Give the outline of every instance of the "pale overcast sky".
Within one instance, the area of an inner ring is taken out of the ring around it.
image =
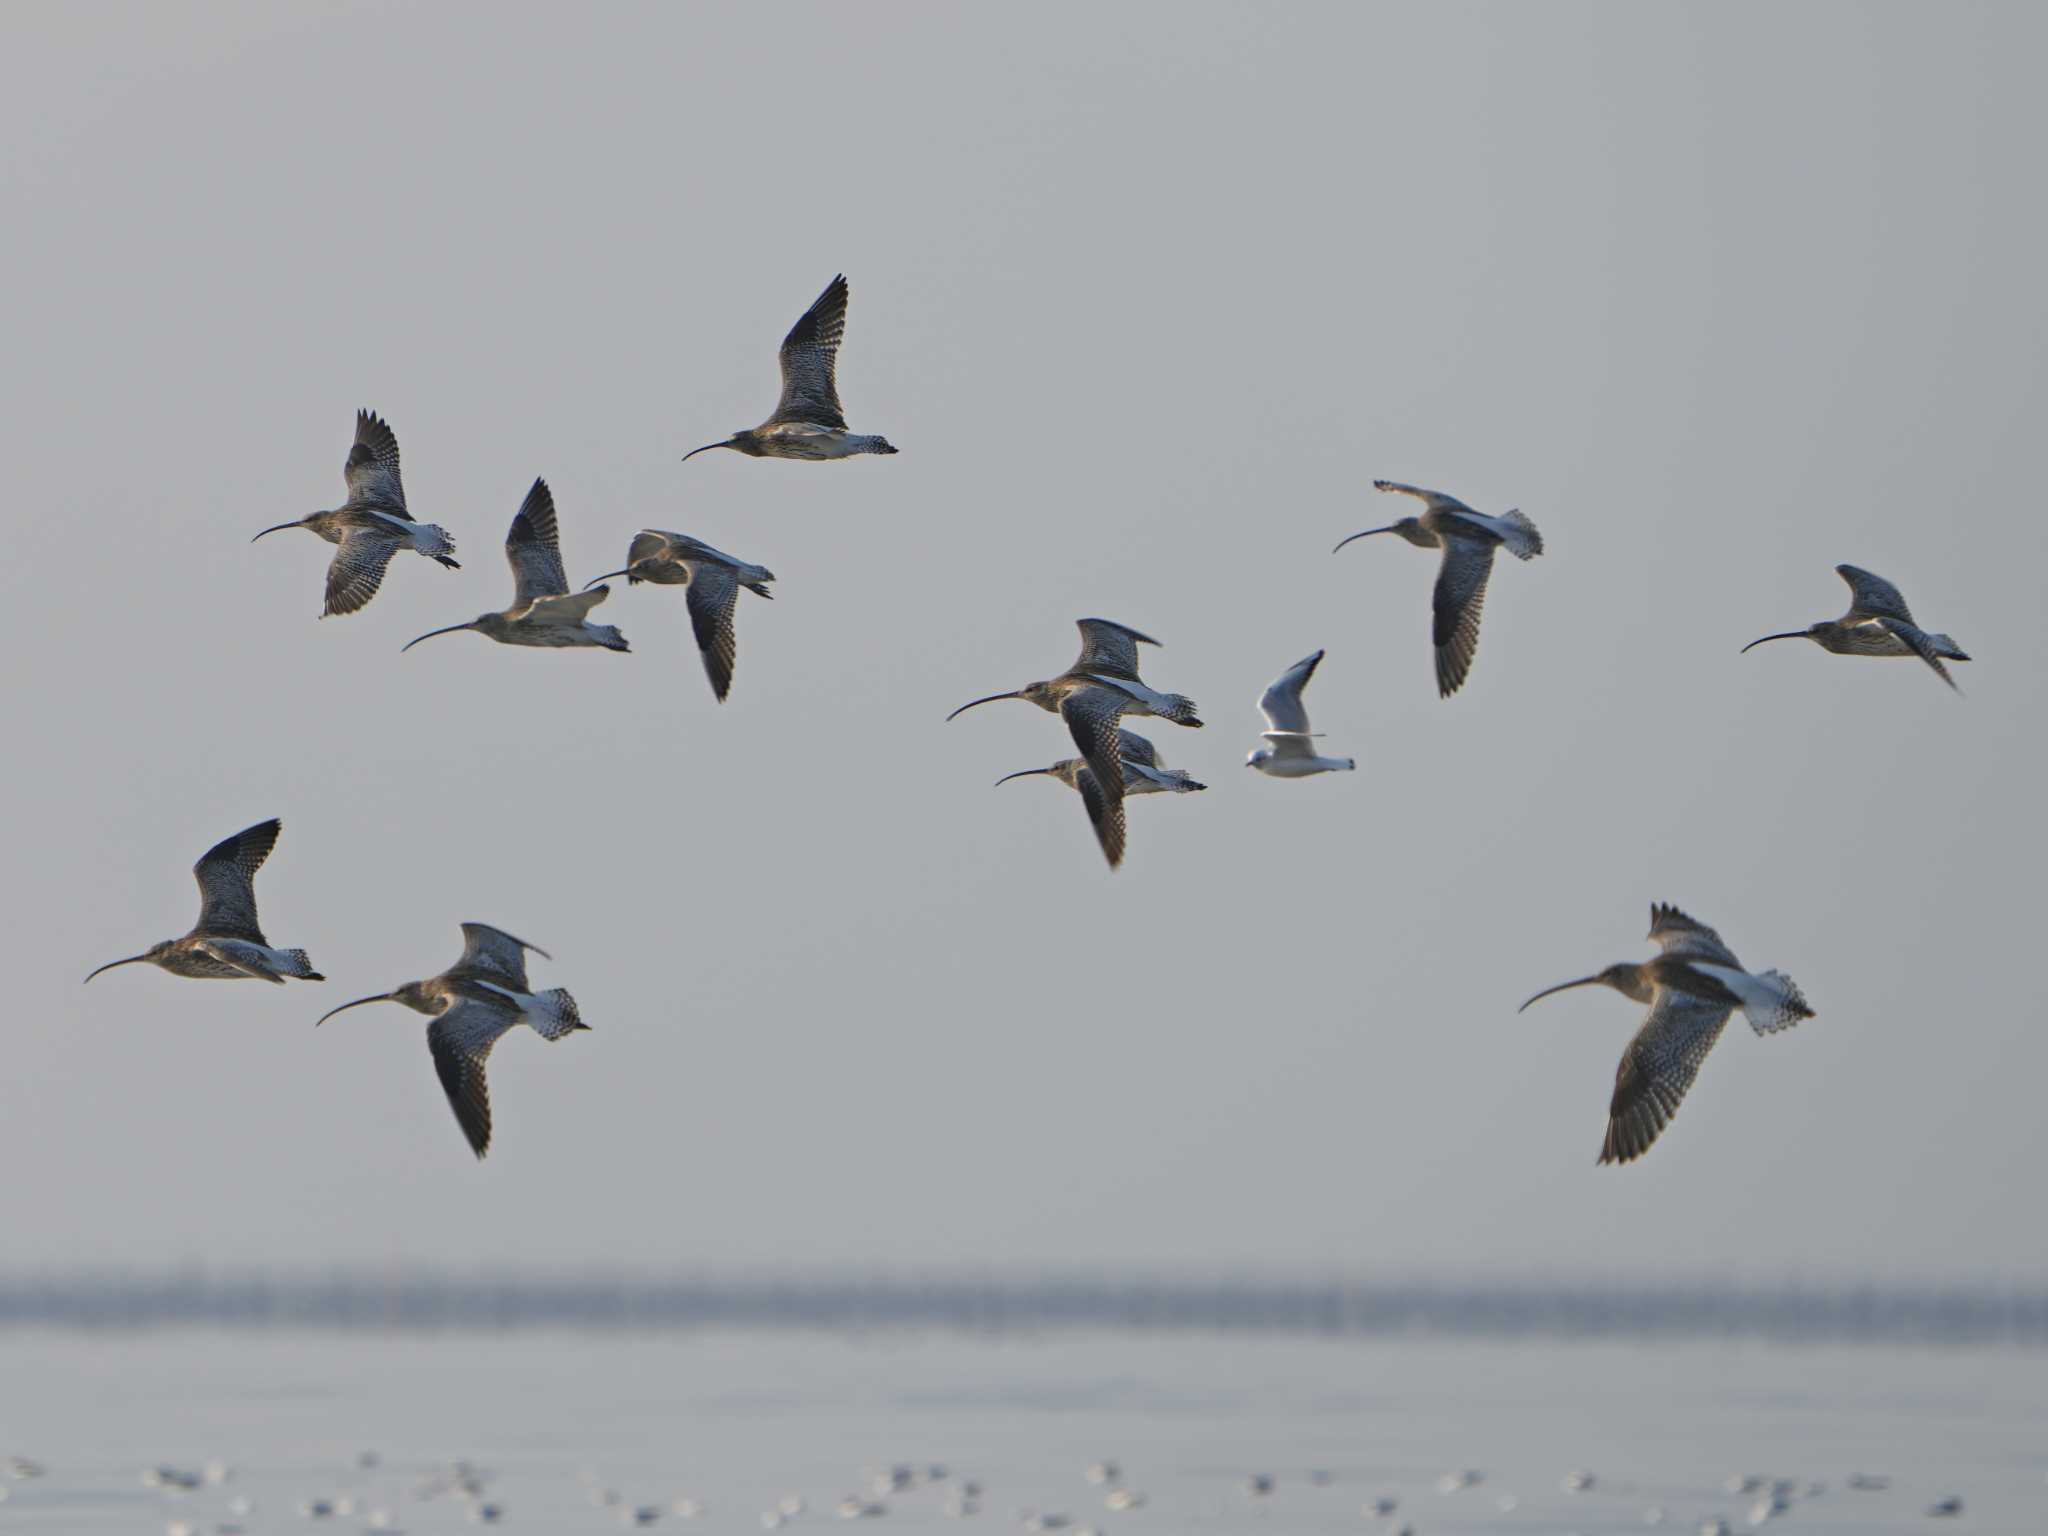
[[[2045,678],[2039,656],[2046,13],[2023,5],[1155,6],[466,7],[209,5],[17,10],[1,67],[0,386],[13,488],[1,623],[13,748],[5,831],[12,1021],[0,1094],[6,1270],[80,1266],[924,1269],[2041,1278],[2048,1036],[2037,976]],[[1588,991],[1515,1015],[1529,992],[1646,950],[1647,906],[1663,898],[1717,925],[1746,962],[1797,976],[1819,1017],[1768,1041],[1733,1023],[1670,1132],[1642,1164],[1595,1168],[1613,1068],[1641,1010]],[[503,531],[536,473],[552,481],[573,580],[617,567],[636,528],[681,528],[776,571],[776,602],[742,598],[734,696],[711,702],[678,590],[613,590],[632,656],[406,639],[506,603]],[[1110,875],[1065,790],[992,780],[1069,754],[1058,721],[1016,703],[941,722],[963,700],[1058,672],[1094,613],[1160,636],[1147,678],[1200,700],[1208,729],[1149,732],[1209,793],[1134,803],[1128,866]],[[595,1031],[553,1046],[518,1032],[492,1062],[498,1142],[481,1166],[463,1148],[410,1012],[321,1010],[445,967],[472,918],[543,943]],[[1330,546],[1399,513],[1374,476],[1431,484],[1539,524],[1549,553],[1497,570],[1472,682],[1439,702],[1428,656],[1430,555],[1390,540]],[[333,504],[357,407],[395,425],[414,511],[457,535],[461,572],[402,555],[364,613],[317,622],[327,545],[256,530]],[[281,989],[89,969],[191,925],[191,861],[215,839],[274,814],[286,830],[257,887],[271,939],[308,948],[330,981]],[[780,335],[838,270],[854,294],[840,380],[852,426],[889,435],[901,456],[813,466],[681,453],[766,414]],[[1960,700],[1918,666],[1743,643],[1842,611],[1838,560],[1876,569],[1973,654]],[[1313,718],[1358,773],[1289,784],[1244,772],[1265,681],[1320,645]]]

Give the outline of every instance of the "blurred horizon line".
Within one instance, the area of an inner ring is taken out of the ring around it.
[[[1707,1338],[1788,1342],[2048,1346],[2048,1288],[2036,1283],[1960,1282],[1882,1285],[1873,1282],[1557,1279],[1508,1284],[1455,1280],[1182,1279],[1044,1274],[1013,1279],[858,1275],[659,1276],[630,1274],[514,1277],[437,1271],[212,1274],[186,1270],[151,1274],[91,1271],[0,1276],[0,1331],[40,1328],[93,1331],[180,1328],[433,1332],[556,1329],[605,1332],[707,1330],[947,1331],[994,1335],[1063,1331],[1250,1333],[1303,1336],[1602,1339]]]

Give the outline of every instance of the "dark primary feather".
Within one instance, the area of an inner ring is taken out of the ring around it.
[[[390,562],[399,547],[398,539],[371,528],[358,527],[347,530],[339,541],[327,573],[323,617],[352,614],[366,605],[376,594]]]
[[[1660,988],[1642,1027],[1628,1045],[1618,1067],[1608,1125],[1599,1159],[1601,1164],[1630,1162],[1647,1151],[1675,1114],[1732,1012],[1730,1005]]]
[[[268,946],[259,927],[252,880],[274,847],[281,830],[281,820],[272,819],[240,831],[209,849],[192,869],[202,897],[200,916],[193,932],[243,938]]]
[[[1119,743],[1119,723],[1126,696],[1105,686],[1088,686],[1071,691],[1060,704],[1060,712],[1089,769],[1093,772],[1106,804],[1120,804],[1124,794],[1123,773]]]
[[[1113,869],[1119,866],[1124,855],[1126,839],[1126,824],[1124,803],[1121,795],[1111,801],[1102,795],[1100,782],[1092,770],[1084,764],[1076,772],[1074,783],[1107,861]]]
[[[537,478],[512,522],[506,543],[507,558],[515,578],[515,608],[525,608],[537,597],[567,594],[569,588],[559,548],[556,514],[551,492],[544,478]]]
[[[1648,935],[1666,953],[1693,956],[1739,970],[1740,963],[1715,930],[1670,904],[1656,903],[1651,908],[1651,923]]]
[[[1453,537],[1445,539],[1440,571],[1433,593],[1433,638],[1440,697],[1455,693],[1467,678],[1477,648],[1484,597],[1493,564],[1496,543],[1475,538]]]
[[[377,507],[404,514],[406,504],[401,480],[399,447],[394,432],[380,417],[366,410],[358,410],[355,437],[344,466],[344,474],[350,503]]]
[[[428,1025],[427,1041],[439,1077],[455,1117],[477,1158],[483,1158],[491,1142],[492,1120],[486,1071],[489,1053],[499,1037],[517,1022],[511,1014],[474,999],[460,998]]]
[[[1082,650],[1072,670],[1076,672],[1103,672],[1134,678],[1138,675],[1139,660],[1137,646],[1141,643],[1158,646],[1159,642],[1125,625],[1100,618],[1086,618],[1076,622],[1082,637]]]
[[[685,597],[699,651],[716,698],[722,702],[728,697],[736,663],[735,612],[739,587],[737,573],[727,566],[709,561],[694,562]]]
[[[843,431],[846,425],[836,390],[836,354],[843,337],[849,294],[845,277],[837,275],[786,336],[779,351],[783,390],[771,422],[808,422]]]
[[[450,972],[499,981],[517,991],[529,991],[524,953],[529,950],[549,959],[547,951],[487,924],[467,922],[460,925],[464,938],[464,950]]]
[[[1888,633],[1905,645],[1954,690],[1960,693],[1960,689],[1936,652],[1929,637],[1910,621],[1893,618],[1878,618],[1875,622]]]
[[[1868,571],[1846,564],[1839,564],[1835,569],[1852,590],[1852,604],[1848,615],[1852,618],[1889,618],[1901,620],[1910,625],[1915,621],[1899,589],[1892,583]]]

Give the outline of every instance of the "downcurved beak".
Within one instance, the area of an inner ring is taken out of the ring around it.
[[[973,700],[961,706],[946,717],[948,722],[967,710],[986,703],[1006,699],[1023,697],[1021,691],[1012,691]]]
[[[721,440],[692,450],[683,456],[682,461],[686,461],[700,453],[713,449],[731,446],[729,440]]]
[[[1024,770],[1006,775],[996,781],[994,787],[999,787],[1003,783],[1022,777],[1040,775],[1052,776],[1052,770],[1047,768],[1032,770]]]
[[[1589,976],[1545,989],[1529,998],[1518,1009],[1518,1013],[1523,1012],[1536,1001],[1559,992],[1579,987],[1603,984],[1599,976]]]
[[[272,532],[282,531],[302,526],[303,520],[266,528],[253,537],[250,542],[254,542]]]
[[[137,955],[105,964],[92,971],[84,980],[88,982],[103,971],[127,964],[146,962],[147,955]]]
[[[359,999],[332,1009],[316,1021],[316,1028],[328,1019],[343,1011],[373,1003],[392,1000],[392,994],[386,993]]]
[[[473,622],[448,627],[429,632],[414,639],[401,648],[401,654],[427,638],[474,628]]]
[[[630,570],[622,570],[602,575],[587,582],[582,590],[586,591],[598,584],[620,576],[631,576]]]
[[[1395,524],[1382,527],[1366,530],[1348,537],[1333,547],[1333,554],[1349,543],[1359,539],[1377,534],[1388,533],[1395,531]]]
[[[1808,638],[1806,631],[1796,631],[1769,635],[1759,638],[1742,648],[1743,654],[1758,645],[1771,641],[1792,638]]]

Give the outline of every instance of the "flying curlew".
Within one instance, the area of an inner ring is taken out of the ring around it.
[[[707,675],[716,698],[722,703],[729,693],[736,662],[735,611],[741,586],[764,598],[773,598],[766,585],[776,578],[766,568],[737,559],[685,534],[643,529],[630,543],[628,568],[594,579],[586,588],[619,575],[626,576],[630,586],[644,581],[663,585],[686,584],[686,604]]]
[[[1455,693],[1464,683],[1476,652],[1483,602],[1496,548],[1502,545],[1525,562],[1543,553],[1543,541],[1534,524],[1517,509],[1495,516],[1480,513],[1452,496],[1380,479],[1373,484],[1377,490],[1418,497],[1426,504],[1423,514],[1341,539],[1333,553],[1356,539],[1390,532],[1417,546],[1444,550],[1433,598],[1433,634],[1437,680],[1441,698]]]
[[[1579,986],[1605,985],[1650,1008],[1623,1055],[1617,1071],[1607,1130],[1598,1162],[1626,1163],[1645,1154],[1675,1113],[1733,1010],[1741,1009],[1759,1036],[1778,1032],[1814,1015],[1795,982],[1781,971],[1747,972],[1715,931],[1670,905],[1652,905],[1649,935],[1663,953],[1645,963],[1611,965],[1594,975],[1543,990],[1521,1005],[1523,1010],[1544,996]]]
[[[1255,750],[1246,758],[1246,765],[1271,776],[1284,778],[1303,777],[1327,772],[1356,770],[1356,759],[1319,756],[1310,744],[1318,736],[1310,730],[1302,693],[1326,653],[1320,649],[1288,669],[1263,692],[1258,704],[1269,725],[1262,735],[1267,744]]]
[[[683,460],[714,448],[728,448],[749,456],[812,460],[838,459],[861,454],[894,454],[899,451],[881,436],[849,433],[836,390],[836,356],[844,334],[849,292],[844,275],[836,277],[787,334],[779,352],[782,394],[774,413],[757,428],[737,430],[730,438],[693,449]]]
[[[243,830],[211,847],[192,868],[202,897],[198,921],[186,936],[157,943],[141,954],[97,967],[85,980],[120,965],[148,962],[179,976],[207,979],[260,979],[282,985],[286,977],[317,981],[326,979],[313,969],[305,949],[273,949],[260,929],[252,879],[274,847],[282,824],[273,818]]]
[[[1943,660],[1966,661],[1971,659],[1948,635],[1925,632],[1917,626],[1899,589],[1888,581],[1858,567],[1840,563],[1834,569],[1852,589],[1851,607],[1838,619],[1819,621],[1804,630],[1764,636],[1744,647],[1744,652],[1767,641],[1798,638],[1812,640],[1830,653],[1882,657],[1919,656],[1950,688],[1961,691],[1943,664]]]
[[[251,542],[275,531],[304,527],[338,547],[328,569],[323,617],[355,613],[375,596],[394,552],[407,548],[457,570],[452,537],[440,526],[414,521],[407,510],[401,478],[399,445],[390,427],[373,412],[358,410],[354,440],[343,469],[348,497],[340,508],[315,512],[300,520],[262,530]]]
[[[359,999],[327,1012],[315,1026],[345,1009],[388,1000],[432,1017],[426,1036],[436,1069],[457,1121],[479,1160],[489,1149],[492,1127],[486,1068],[491,1049],[506,1032],[523,1022],[549,1042],[590,1027],[581,1021],[574,998],[563,988],[530,993],[524,954],[527,949],[550,959],[545,950],[483,923],[463,923],[464,947],[458,962],[436,976],[405,984],[391,992]]]
[[[515,579],[513,605],[501,612],[486,613],[469,622],[431,631],[407,643],[402,652],[432,636],[473,629],[500,643],[544,647],[599,647],[622,652],[630,648],[616,626],[591,624],[586,615],[607,597],[610,588],[599,586],[571,596],[560,553],[555,508],[547,482],[537,478],[512,522],[504,548]]]
[[[1155,747],[1148,739],[1121,727],[1117,735],[1124,793],[1112,801],[1102,796],[1096,775],[1083,759],[1064,759],[1045,768],[1015,772],[996,781],[996,785],[1027,776],[1051,776],[1078,792],[1110,867],[1119,867],[1125,851],[1126,825],[1122,802],[1123,796],[1204,791],[1208,786],[1194,780],[1186,770],[1166,768],[1160,761]]]
[[[1083,650],[1074,665],[1057,677],[969,702],[951,713],[948,722],[976,705],[1016,697],[1061,715],[1110,805],[1120,801],[1124,792],[1119,743],[1120,717],[1126,713],[1156,716],[1194,729],[1202,726],[1194,701],[1182,695],[1156,693],[1138,678],[1137,643],[1160,644],[1130,627],[1102,619],[1077,620],[1083,639]]]

